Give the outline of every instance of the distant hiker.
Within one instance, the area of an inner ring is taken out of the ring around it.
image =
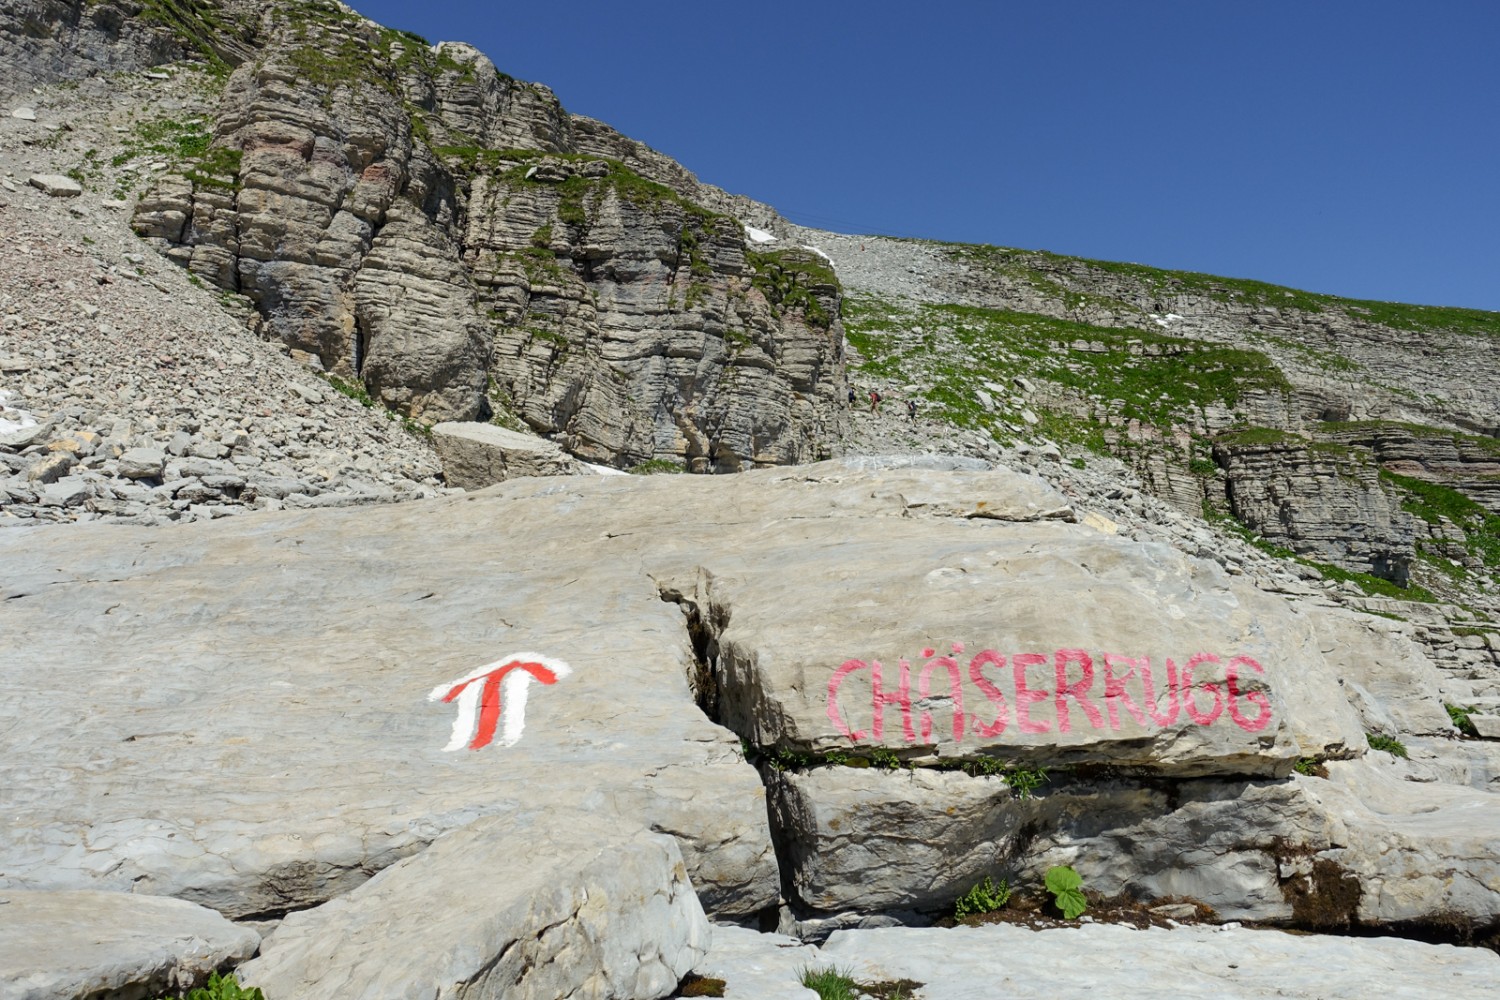
[[[910,398],[907,402],[907,412],[910,422],[915,423],[918,410],[918,404],[915,398]]]
[[[877,390],[871,389],[869,393],[870,407],[871,414],[878,413],[878,407],[881,400],[881,396]]]
[[[854,406],[857,400],[857,396],[855,391],[851,386],[848,390],[848,403],[851,408]]]

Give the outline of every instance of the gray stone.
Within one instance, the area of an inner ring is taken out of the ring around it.
[[[118,473],[121,477],[129,479],[160,479],[165,468],[166,456],[163,450],[155,448],[131,448],[122,453],[119,459]]]
[[[89,483],[78,477],[68,476],[46,484],[40,492],[40,502],[47,506],[56,507],[72,507],[80,505],[90,497],[92,492]]]
[[[901,928],[836,932],[822,948],[822,962],[847,968],[858,981],[885,981],[907,977],[925,984],[921,995],[950,1000],[992,1000],[997,996],[1026,1000],[1055,1000],[1059,997],[1107,996],[1118,1000],[1156,1000],[1164,995],[1221,1000],[1260,1000],[1265,997],[1352,998],[1387,997],[1396,1000],[1426,1000],[1438,982],[1456,995],[1485,995],[1500,975],[1500,957],[1484,949],[1434,945],[1401,939],[1299,936],[1233,927],[1136,930],[1130,927],[1091,924],[1076,928],[1033,931],[1025,927],[994,925],[946,930]]]
[[[449,422],[432,427],[433,441],[442,462],[445,480],[450,486],[471,490],[479,489],[508,479],[526,476],[576,475],[588,472],[583,465],[566,454],[555,443],[488,424]]]
[[[0,446],[20,450],[39,442],[49,435],[53,429],[53,425],[47,421],[0,435]]]
[[[33,483],[48,484],[54,483],[69,472],[77,463],[78,459],[73,453],[66,451],[54,451],[45,453],[34,462],[28,473],[28,477]]]
[[[665,997],[707,951],[710,931],[673,838],[622,829],[612,818],[546,808],[528,816],[490,817],[440,839],[420,854],[400,862],[346,896],[284,920],[257,959],[239,969],[241,977],[279,1000],[320,1000],[334,996],[397,1000],[418,996],[448,998],[477,995],[544,1000],[567,996]]]
[[[78,182],[67,176],[50,174],[29,176],[28,182],[31,186],[52,197],[71,198],[82,194],[83,188]]]
[[[180,900],[119,892],[77,891],[36,891],[8,889],[0,913],[0,995],[10,1000],[73,1000],[80,997],[150,997],[204,985],[210,973],[227,964],[239,963],[254,954],[260,941],[257,933],[234,925],[214,911]]]
[[[1474,713],[1468,716],[1479,736],[1483,738],[1500,740],[1500,714],[1484,714]]]
[[[11,113],[11,117],[24,121],[33,122],[37,121],[37,115],[33,108],[23,106],[12,109]]]

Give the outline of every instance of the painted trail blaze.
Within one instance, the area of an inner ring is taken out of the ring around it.
[[[1158,673],[1149,657],[1106,653],[1095,656],[1082,649],[1057,649],[1050,655],[1026,652],[1007,655],[985,648],[961,664],[962,643],[953,643],[951,656],[924,649],[917,669],[906,657],[898,658],[894,678],[880,660],[847,659],[831,673],[827,688],[827,716],[838,732],[854,741],[883,739],[887,707],[897,711],[905,742],[929,742],[935,727],[948,728],[955,743],[971,735],[992,740],[1014,726],[1020,734],[1069,733],[1082,728],[1119,731],[1123,726],[1150,729],[1173,725],[1179,719],[1207,727],[1223,718],[1249,734],[1265,730],[1273,717],[1260,663],[1246,655],[1224,658],[1209,652],[1194,653],[1180,665],[1169,656]],[[869,730],[855,729],[839,700],[842,687],[858,675],[858,689],[868,686],[868,700],[849,692],[844,704],[868,703]]]
[[[562,661],[527,652],[503,657],[451,682],[437,686],[428,696],[428,700],[457,704],[458,710],[450,741],[443,750],[453,751],[467,747],[472,750],[481,749],[494,741],[498,730],[500,746],[511,746],[518,742],[524,729],[524,715],[529,685],[533,679],[547,686],[572,673],[569,665]]]

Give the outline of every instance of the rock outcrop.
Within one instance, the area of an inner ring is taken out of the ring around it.
[[[70,1000],[99,997],[153,997],[171,992],[187,992],[206,984],[211,974],[222,967],[242,963],[254,954],[261,940],[253,930],[235,925],[213,910],[179,900],[120,892],[7,890],[0,915],[0,996],[15,1000]]]
[[[587,460],[628,467],[651,459],[676,461],[700,471],[727,471],[828,457],[840,432],[844,384],[838,282],[822,261],[806,253],[747,254],[744,224],[775,225],[771,210],[701,184],[680,166],[597,122],[568,115],[545,87],[512,80],[469,45],[431,46],[321,1],[267,9],[256,30],[257,53],[230,75],[216,119],[214,142],[197,161],[160,180],[136,209],[134,228],[207,282],[249,296],[262,320],[262,333],[310,354],[341,379],[361,381],[381,403],[422,422],[485,420],[506,410]]]
[[[336,981],[401,983],[375,995],[409,995],[416,982],[482,981],[485,953],[394,949],[382,972],[366,961],[398,914],[422,910],[559,930],[534,967],[577,930],[602,955],[652,953],[662,973],[617,995],[658,995],[702,946],[668,846],[642,833],[670,833],[705,910],[723,920],[770,919],[786,891],[787,920],[811,934],[873,918],[933,916],[985,874],[1025,881],[1055,864],[1072,863],[1098,891],[1196,897],[1228,915],[1317,929],[1439,927],[1458,913],[1480,937],[1500,919],[1499,799],[1448,768],[1401,762],[1365,746],[1365,720],[1387,716],[1447,737],[1434,675],[1406,675],[1354,621],[1258,592],[1212,564],[1106,533],[1041,480],[1005,471],[868,470],[832,463],[731,477],[585,477],[515,480],[479,494],[362,511],[265,512],[166,534],[104,524],[0,537],[4,576],[3,781],[14,799],[0,853],[3,888],[126,888],[194,900],[236,917],[287,918],[251,969],[299,996]],[[517,857],[540,841],[579,845],[531,883],[506,874],[487,909],[461,904],[475,859]],[[611,915],[623,896],[660,902],[660,932]],[[1356,706],[1326,650],[1345,647],[1365,661]],[[601,866],[642,877],[608,893],[591,857]],[[1332,885],[1351,887],[1327,909],[1307,904]],[[18,641],[65,620],[45,647]]]

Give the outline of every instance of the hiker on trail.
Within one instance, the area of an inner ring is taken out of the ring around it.
[[[871,389],[869,393],[870,405],[870,413],[878,413],[878,407],[881,400],[881,396],[877,390]]]
[[[855,405],[857,398],[855,390],[851,386],[848,390],[848,403],[851,408]]]
[[[918,410],[918,401],[914,398],[909,398],[907,402],[907,412],[910,422],[915,423]]]

